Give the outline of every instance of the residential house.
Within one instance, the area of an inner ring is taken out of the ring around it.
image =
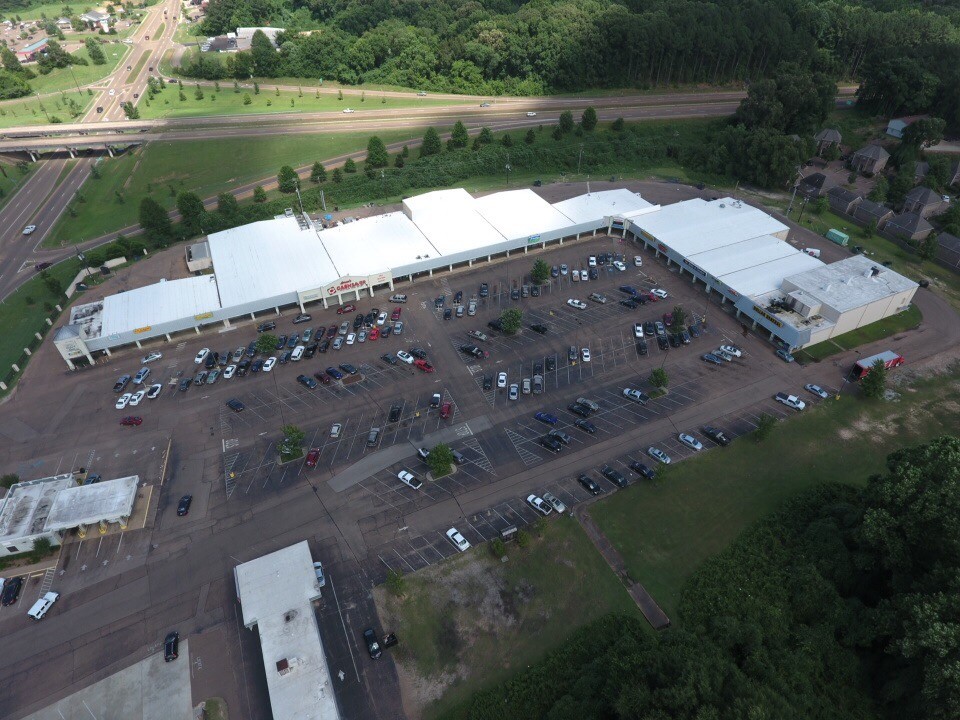
[[[881,171],[885,168],[890,156],[888,152],[882,147],[878,145],[872,144],[864,147],[856,151],[853,155],[850,161],[850,166],[852,170],[872,175]]]
[[[947,209],[947,205],[940,194],[931,189],[926,187],[918,186],[910,190],[906,195],[903,208],[904,212],[915,212],[925,218],[931,217],[939,214],[943,212]]]
[[[836,181],[822,173],[817,172],[800,179],[797,188],[799,193],[807,198],[814,199],[822,197],[828,192],[830,188],[836,185]]]
[[[927,238],[933,230],[932,225],[918,213],[914,212],[908,212],[892,217],[886,224],[885,230],[901,238],[913,241],[921,241]]]
[[[838,129],[830,128],[826,128],[817,133],[814,137],[818,155],[826,148],[834,145],[839,146],[842,140],[841,134]]]
[[[109,27],[110,15],[105,12],[96,10],[92,10],[80,15],[80,19],[92,30],[102,29],[105,33],[109,31]]]
[[[927,115],[917,115],[891,119],[888,123],[886,134],[899,139],[903,139],[903,134],[907,127],[916,121],[928,117]]]
[[[881,204],[863,198],[856,206],[853,213],[854,218],[865,225],[875,224],[877,229],[882,229],[894,214],[893,210]]]
[[[70,19],[65,17],[59,17],[56,22],[57,27],[64,30],[72,29],[72,23]]]
[[[48,42],[48,38],[43,38],[24,47],[16,51],[15,53],[21,62],[28,62],[35,61],[38,55],[42,53],[46,49]]]
[[[919,184],[929,173],[929,163],[924,161],[915,162],[915,168],[914,183]]]
[[[954,270],[960,271],[960,238],[946,233],[939,233],[937,237],[938,246],[937,259],[946,264],[951,266]]]
[[[836,212],[848,215],[853,215],[857,205],[864,199],[855,193],[847,189],[840,186],[835,186],[830,188],[827,194],[828,201],[831,209]]]

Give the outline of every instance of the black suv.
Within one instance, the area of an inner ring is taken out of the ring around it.
[[[368,628],[363,631],[363,637],[369,653],[370,657],[375,660],[380,658],[382,654],[381,648],[373,629]]]
[[[488,283],[481,283],[479,291],[479,298],[487,298],[489,295],[489,288]]]
[[[601,474],[620,488],[627,487],[628,484],[626,478],[621,473],[609,466],[604,466],[601,471]]]
[[[710,426],[704,426],[702,429],[703,434],[719,445],[722,446],[726,446],[730,444],[731,440],[720,429]]]
[[[260,324],[257,328],[257,332],[260,333],[276,329],[276,323],[272,321],[268,321]]]
[[[247,347],[246,351],[246,355],[248,358],[252,358],[256,355],[257,351],[256,345],[256,341],[252,341]]]
[[[294,349],[299,342],[300,336],[295,333],[289,337],[287,343],[286,347],[290,349]]]
[[[419,359],[427,359],[427,355],[426,351],[421,348],[417,347],[412,347],[408,350],[410,354]]]
[[[280,335],[277,339],[276,348],[274,349],[280,350],[284,348],[286,344],[287,339],[287,335]]]
[[[588,420],[581,418],[574,422],[575,426],[593,435],[596,431],[596,427],[593,423]]]
[[[499,332],[503,332],[503,328],[501,320],[497,318],[487,323],[488,327]]]
[[[242,412],[245,408],[245,406],[242,402],[237,399],[231,399],[227,401],[226,405],[236,413]]]
[[[219,354],[215,352],[211,352],[207,354],[206,359],[204,365],[207,370],[213,369],[217,364],[219,360]]]
[[[548,435],[546,435],[539,438],[539,444],[555,453],[559,453],[563,449],[563,445],[561,441],[555,437]]]
[[[641,338],[636,341],[636,350],[639,355],[644,356],[648,354],[648,345],[646,340]]]
[[[358,313],[355,318],[353,322],[353,329],[358,330],[362,325],[364,321],[364,316],[362,313]]]
[[[186,495],[181,497],[178,504],[177,513],[178,516],[184,516],[188,515],[189,511],[192,501],[192,495]]]
[[[246,375],[250,367],[251,363],[250,359],[244,359],[239,363],[237,367],[236,374],[241,377]]]
[[[357,368],[352,365],[348,363],[341,363],[339,366],[340,369],[347,373],[351,375],[356,375],[358,372]]]
[[[548,333],[548,327],[542,324],[534,324],[529,327],[535,332],[542,335]]]
[[[548,372],[556,370],[556,356],[548,356],[546,359],[546,369]]]
[[[395,404],[391,406],[388,418],[388,422],[396,422],[400,419],[402,410],[402,406],[398,404]]]
[[[381,356],[382,360],[391,365],[397,365],[398,361],[395,355],[389,354],[385,354]]]
[[[493,383],[493,375],[485,375],[483,378],[483,390],[487,391],[488,390],[492,389]]]
[[[23,577],[14,577],[6,581],[3,586],[2,597],[0,600],[3,606],[9,606],[14,604],[19,597],[23,583]]]
[[[317,381],[310,377],[306,375],[300,374],[296,379],[300,384],[307,388],[312,390],[316,388],[318,385]]]
[[[669,344],[665,336],[659,335],[656,338],[659,349],[664,351],[668,349]]]
[[[168,662],[172,661],[178,658],[179,638],[178,632],[174,631],[165,636],[164,651],[165,661]]]

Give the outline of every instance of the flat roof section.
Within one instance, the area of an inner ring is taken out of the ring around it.
[[[221,306],[216,276],[203,275],[160,282],[104,297],[99,337],[108,337],[115,334],[127,333],[148,325],[157,325],[219,310]]]
[[[505,239],[514,240],[562,230],[574,225],[570,219],[530,189],[522,189],[495,193],[477,198],[475,204],[477,210]]]
[[[450,256],[495,246],[505,241],[504,236],[493,227],[477,210],[476,201],[463,188],[431,192],[403,200],[404,211],[441,256]]]
[[[235,567],[235,575],[244,624],[248,628],[257,625],[274,720],[338,720],[339,713],[312,603],[320,595],[307,542],[303,541]]]
[[[45,528],[49,532],[73,528],[82,525],[91,525],[102,520],[114,522],[123,517],[129,517],[132,512],[140,477],[135,475],[83,486],[74,485],[60,491],[54,500]]]
[[[66,488],[76,487],[73,474],[64,474],[51,477],[22,482],[13,485],[0,506],[0,542],[11,541],[43,533],[57,494]]]
[[[761,210],[726,196],[712,202],[697,198],[662,207],[660,211],[631,219],[631,224],[683,256],[690,258],[696,254],[764,235],[770,235],[788,230],[787,226]]]
[[[440,257],[439,253],[418,228],[403,212],[394,212],[361,219],[357,221],[319,231],[319,237],[340,276],[368,276],[383,272],[390,273],[392,268],[401,267],[415,262],[415,258]]]
[[[715,277],[720,277],[729,273],[760,265],[799,253],[800,251],[776,237],[764,235],[719,248],[716,248],[689,256],[688,260]]]
[[[296,217],[280,217],[225,230],[208,236],[213,268],[217,277],[222,307],[232,308],[327,285],[341,276],[319,240],[317,232],[312,228],[302,229]]]
[[[846,259],[797,274],[788,275],[784,281],[817,298],[824,304],[842,313],[905,291],[916,290],[919,286],[916,282],[862,255],[854,255]]]
[[[595,192],[575,197],[553,204],[554,208],[566,216],[575,224],[591,222],[610,216],[621,217],[647,210],[656,210],[659,206],[653,205],[645,200],[638,194],[625,189],[616,189]]]
[[[758,296],[780,288],[786,276],[794,273],[806,271],[823,265],[822,262],[802,252],[797,252],[792,255],[774,259],[762,264],[744,268],[724,275],[720,279],[741,295],[754,298]]]

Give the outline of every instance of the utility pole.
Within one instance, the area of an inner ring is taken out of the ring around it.
[[[797,176],[794,183],[793,192],[790,203],[786,212],[787,217],[789,218],[790,213],[792,210],[793,205],[796,195],[801,177],[802,177],[801,172],[802,173],[800,166],[798,166],[797,171]]]
[[[799,224],[802,218],[802,216],[808,201],[808,198],[804,197],[803,202],[801,206],[799,214],[796,222]]]
[[[582,142],[580,145],[578,160],[577,174],[579,175],[580,173],[581,163],[584,145]]]

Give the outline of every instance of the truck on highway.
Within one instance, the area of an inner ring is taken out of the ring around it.
[[[858,360],[853,368],[854,378],[858,380],[862,379],[872,368],[878,360],[884,363],[885,368],[890,369],[904,364],[905,360],[902,356],[892,351],[885,351],[874,355]]]

